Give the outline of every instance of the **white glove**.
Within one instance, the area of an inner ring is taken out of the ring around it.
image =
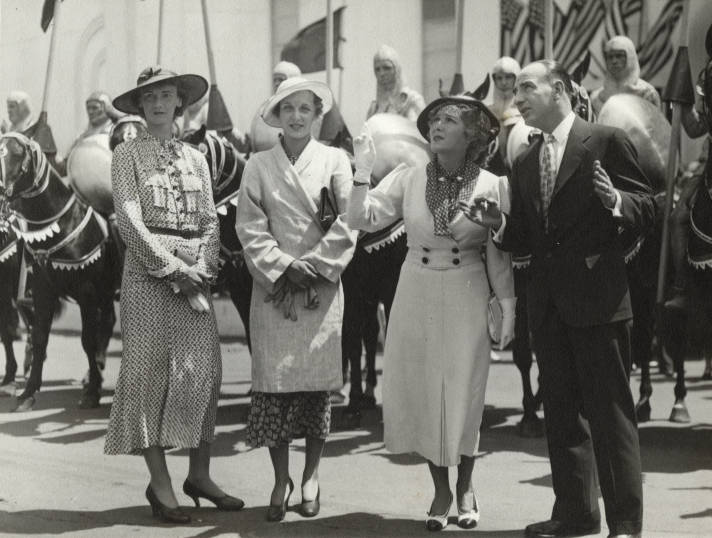
[[[353,141],[354,153],[354,162],[356,171],[355,175],[361,179],[354,179],[357,181],[369,181],[371,172],[376,159],[376,154],[375,145],[367,127],[365,125],[362,131]]]
[[[516,316],[515,312],[516,304],[516,297],[498,299],[502,309],[503,318],[502,323],[502,332],[497,349],[502,350],[514,339],[515,333],[515,320]]]
[[[206,297],[201,293],[190,295],[187,296],[190,306],[195,310],[199,312],[207,312],[211,309],[208,301]]]

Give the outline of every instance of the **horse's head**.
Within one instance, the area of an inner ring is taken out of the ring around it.
[[[184,134],[183,141],[197,148],[205,156],[212,180],[214,201],[218,204],[238,192],[245,163],[237,150],[229,140],[215,131],[208,131],[204,125],[199,130]]]
[[[573,91],[572,102],[572,108],[575,114],[587,121],[591,122],[595,119],[590,97],[586,89],[581,85],[573,81],[572,82]]]
[[[703,114],[706,118],[709,132],[712,134],[712,57],[709,57],[705,66],[700,73],[698,79],[696,86],[696,90],[702,99],[702,106]]]
[[[0,137],[0,219],[5,220],[10,216],[10,203],[22,195],[27,196],[41,188],[44,179],[49,172],[49,165],[40,147],[36,142],[21,134],[12,132]]]
[[[115,123],[110,132],[109,145],[110,149],[113,151],[117,145],[135,138],[146,131],[146,125],[144,119],[139,116],[133,115],[129,115],[121,118]]]

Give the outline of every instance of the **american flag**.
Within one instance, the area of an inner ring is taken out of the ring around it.
[[[683,11],[684,0],[668,0],[653,26],[649,30],[645,39],[639,49],[639,61],[641,68],[641,73],[640,77],[646,80],[652,79],[668,62],[673,57],[673,47],[671,36]]]
[[[571,70],[582,58],[603,26],[606,41],[615,35],[629,35],[629,18],[641,13],[645,0],[571,0],[568,10],[564,14],[555,1],[553,14],[554,58]],[[522,65],[543,57],[544,0],[500,0],[502,32],[502,55],[512,56]],[[668,0],[654,24],[648,31],[643,43],[638,48],[642,79],[650,79],[668,64],[673,54],[672,34],[682,13],[683,0]]]
[[[590,1],[588,2],[576,2],[572,3],[559,31],[554,37],[554,57],[567,68],[571,69],[583,56],[587,50],[593,38],[598,31],[605,18],[605,3],[598,1]]]
[[[501,0],[500,5],[500,19],[503,30],[509,31],[513,30],[520,15],[524,8],[524,6],[517,0]]]

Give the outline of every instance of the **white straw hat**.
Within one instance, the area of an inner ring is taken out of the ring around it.
[[[323,115],[331,109],[333,102],[332,94],[329,88],[326,84],[315,81],[307,80],[301,77],[292,77],[283,81],[279,86],[275,94],[265,103],[262,115],[263,120],[269,125],[275,127],[282,127],[275,112],[275,108],[283,99],[292,94],[300,91],[309,90],[322,100],[323,106]]]

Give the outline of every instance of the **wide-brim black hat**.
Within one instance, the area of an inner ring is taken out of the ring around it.
[[[423,137],[429,141],[429,117],[434,110],[446,105],[467,105],[472,107],[482,113],[489,121],[489,126],[486,130],[486,134],[490,140],[494,139],[499,132],[500,128],[498,119],[494,115],[487,106],[480,101],[468,95],[457,95],[455,96],[447,96],[438,98],[427,105],[417,118],[417,127]]]
[[[153,66],[145,69],[139,74],[136,87],[120,95],[113,100],[113,106],[120,111],[130,114],[139,114],[139,100],[141,92],[146,88],[155,84],[168,82],[176,84],[180,89],[181,96],[183,100],[182,104],[184,108],[194,103],[204,96],[208,89],[209,84],[205,78],[199,75],[191,74],[178,75],[174,72],[158,66]]]

